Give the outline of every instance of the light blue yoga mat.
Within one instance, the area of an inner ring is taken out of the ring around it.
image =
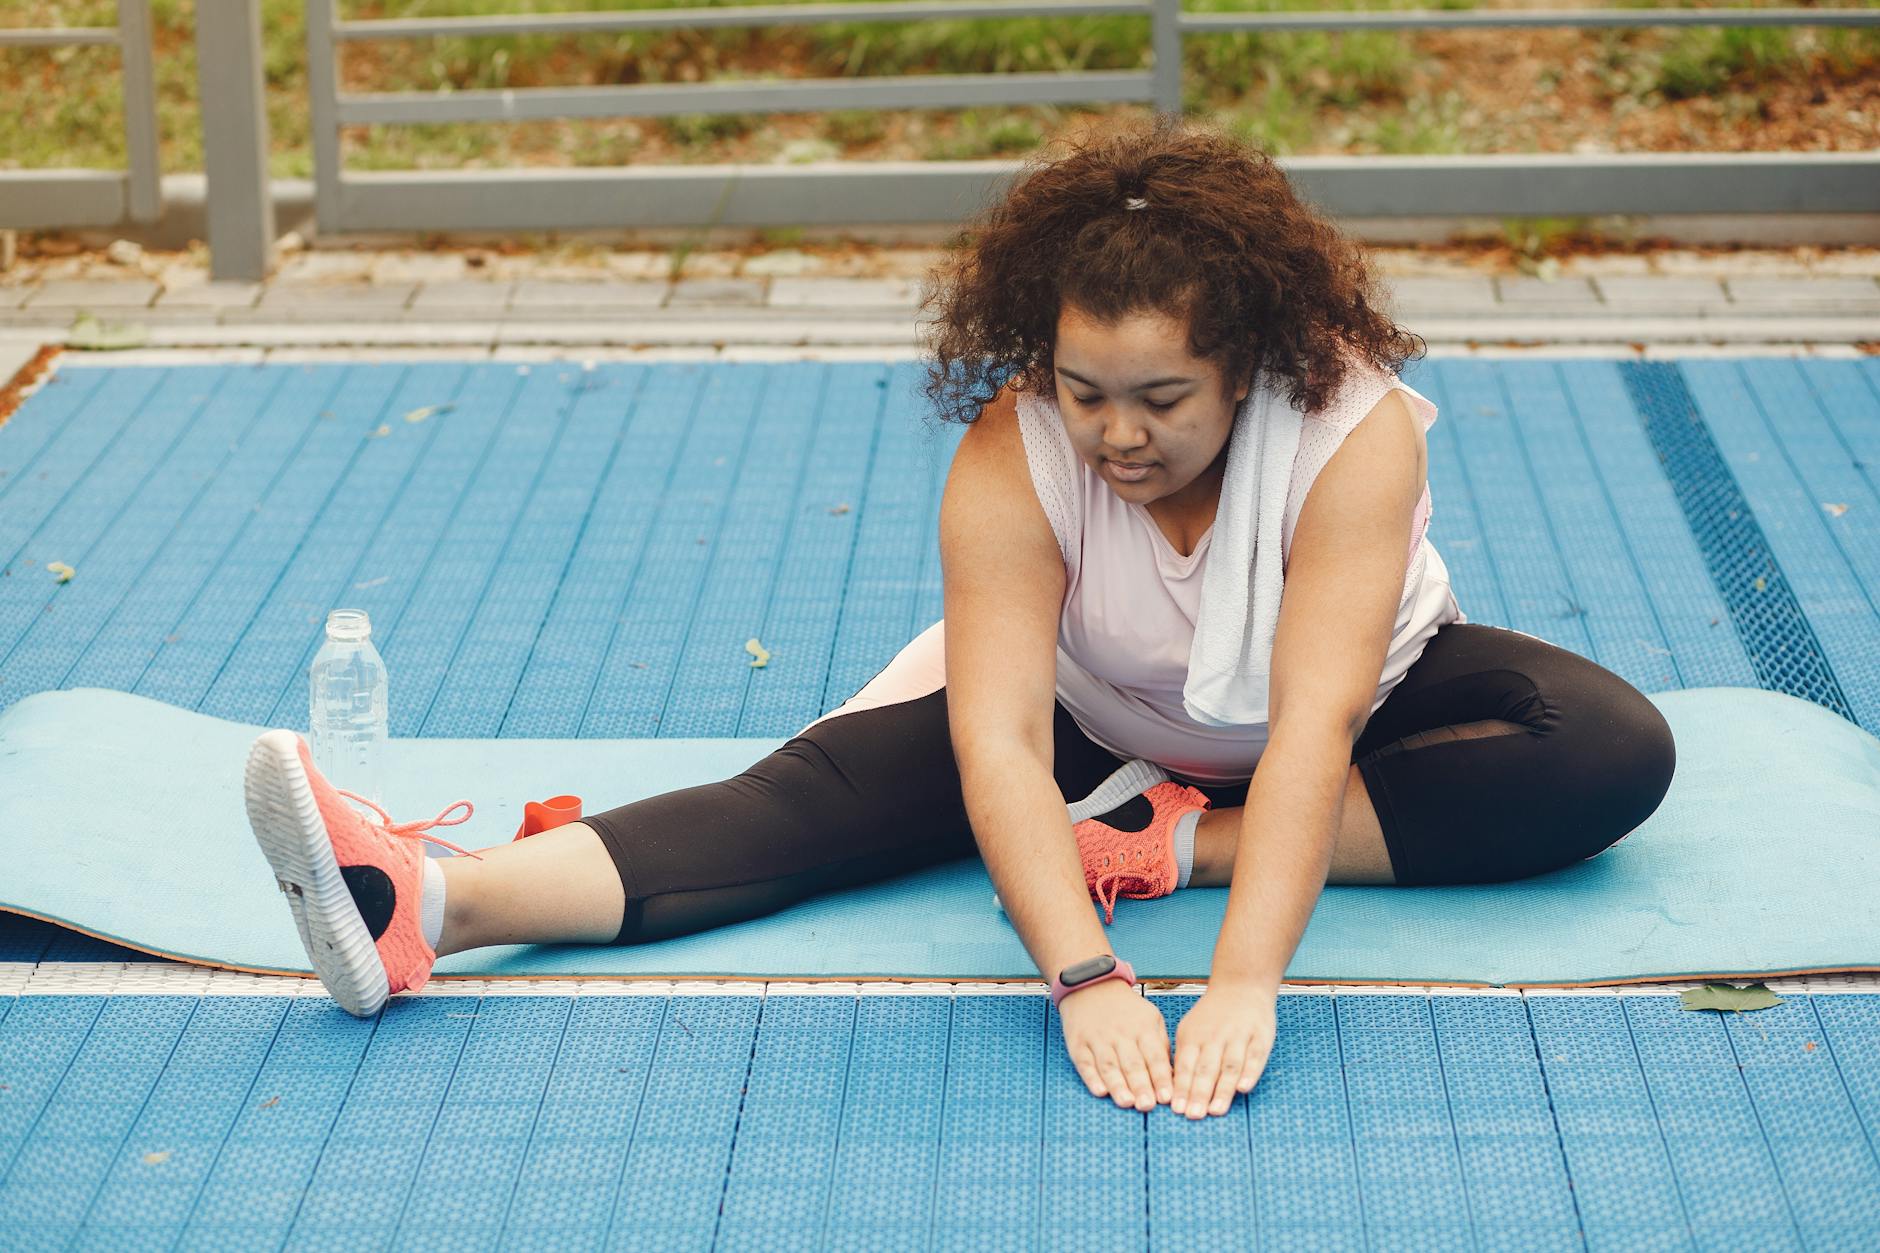
[[[1746,688],[1702,688],[1652,694],[1678,740],[1677,777],[1657,813],[1619,845],[1578,866],[1512,883],[1453,887],[1327,886],[1286,974],[1289,981],[1550,985],[1880,969],[1880,740],[1830,711],[1788,695]],[[250,742],[262,729],[106,688],[35,692],[0,714],[0,906],[169,958],[245,971],[311,973],[288,910],[246,822],[240,778]],[[651,976],[1037,978],[1036,968],[994,900],[984,865],[972,858],[886,882],[816,898],[763,918],[655,944],[502,946],[449,955],[438,963],[437,976]],[[777,747],[782,739],[392,739],[387,808],[399,821],[430,817],[461,796],[477,806],[472,820],[442,833],[464,847],[486,847],[512,838],[524,800],[572,791],[593,813],[646,795],[731,776]],[[1146,978],[1205,978],[1228,892],[1214,887],[1119,903],[1110,942]],[[1521,839],[1519,815],[1509,815],[1508,839]]]

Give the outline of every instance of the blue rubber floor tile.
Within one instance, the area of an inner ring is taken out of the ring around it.
[[[0,1186],[9,1231],[50,1224],[89,1241],[137,1224],[184,1235],[177,1247],[217,1247],[216,1234],[259,1225],[309,1248],[392,1233],[397,1247],[531,1247],[563,1234],[577,1247],[753,1247],[770,1231],[772,1247],[1213,1248],[1257,1237],[1260,1247],[1512,1247],[1525,1231],[1539,1247],[1633,1248],[1854,1247],[1880,1190],[1868,1129],[1838,1076],[1842,1057],[1874,1048],[1880,1021],[1865,996],[1788,997],[1766,1034],[1755,1017],[1683,1012],[1673,998],[1282,997],[1282,1011],[1300,1030],[1228,1116],[1192,1123],[1161,1106],[1146,1116],[1090,1095],[1067,1063],[1044,997],[422,997],[358,1021],[316,1001],[178,997],[20,998],[0,1018],[0,1056],[56,1068],[51,1100],[35,1096],[22,1152]],[[1537,1057],[1504,1063],[1543,1071],[1552,1106],[1516,1103],[1519,1130],[1470,1128],[1457,1118],[1458,1096],[1491,1062],[1448,1063],[1442,1048],[1470,1025],[1508,1032],[1517,1010],[1534,1022]],[[1385,1039],[1414,1054],[1433,1041],[1438,1089],[1398,1101],[1353,1098],[1390,1061],[1340,1055],[1340,1042]],[[1576,1038],[1623,1041],[1632,1065],[1552,1059]],[[117,1092],[90,1072],[133,1074],[142,1095],[77,1101],[66,1092]],[[1564,1075],[1599,1075],[1597,1095],[1575,1096]],[[1168,1021],[1193,997],[1158,995]],[[1809,1136],[1802,1110],[1823,1111],[1823,1133]],[[1797,1074],[1811,1081],[1787,1091],[1764,1081]],[[453,1188],[469,1170],[484,1186]]]
[[[63,369],[45,377],[31,400],[31,417],[0,423],[0,508],[11,509],[16,506],[7,502],[11,491],[25,482],[45,482],[53,478],[53,470],[36,464],[42,453],[60,443],[54,436],[63,434],[74,416],[86,410],[98,389],[112,376],[112,371]],[[109,441],[110,432],[103,432],[98,438]],[[39,478],[42,470],[47,474],[45,479]]]

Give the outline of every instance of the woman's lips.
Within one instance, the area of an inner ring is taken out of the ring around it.
[[[1138,481],[1144,478],[1156,468],[1153,462],[1134,467],[1110,459],[1107,463],[1113,475],[1123,481]]]

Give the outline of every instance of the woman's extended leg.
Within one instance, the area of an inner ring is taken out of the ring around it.
[[[1528,877],[1593,857],[1642,824],[1661,803],[1675,769],[1675,747],[1668,725],[1654,704],[1624,680],[1588,659],[1523,633],[1479,624],[1452,624],[1441,629],[1366,726],[1354,747],[1343,822],[1328,882],[1435,884],[1496,882]],[[1241,810],[1211,811],[1198,833],[1194,883],[1229,883]]]
[[[481,854],[487,859],[440,858],[447,884],[439,955],[490,943],[635,942],[666,938],[767,914],[808,897],[976,854],[951,744],[943,672],[943,622],[918,636],[855,695],[735,777],[647,797]],[[1054,776],[1067,797],[1083,796],[1123,762],[1086,737],[1062,705],[1056,705]]]
[[[624,892],[610,856],[595,829],[580,821],[536,833],[522,840],[478,850],[481,860],[455,856],[435,859],[446,883],[444,920],[436,951],[439,956],[485,945],[554,942],[608,943],[619,930]]]

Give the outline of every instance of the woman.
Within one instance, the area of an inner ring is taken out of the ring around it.
[[[1655,705],[1613,673],[1531,635],[1466,622],[1425,529],[1429,516],[1424,435],[1437,411],[1394,375],[1420,342],[1381,314],[1363,254],[1298,199],[1270,159],[1216,132],[1164,120],[1033,162],[942,263],[927,301],[939,315],[928,393],[941,417],[969,423],[948,474],[941,516],[945,614],[852,697],[736,777],[647,798],[476,855],[425,857],[428,822],[369,821],[318,775],[292,731],[259,736],[248,763],[249,810],[320,976],[339,1004],[367,1016],[392,992],[423,986],[438,955],[494,943],[651,941],[768,913],[808,897],[980,852],[1011,921],[1054,992],[1069,1056],[1092,1093],[1143,1110],[1163,1101],[1192,1119],[1223,1111],[1258,1080],[1274,1042],[1276,989],[1324,883],[1470,884],[1522,878],[1590,858],[1645,821],[1668,790],[1676,753]],[[1260,377],[1279,380],[1305,418],[1285,505],[1284,582],[1264,725],[1202,725],[1183,708],[1182,685],[1236,408]],[[1178,1025],[1172,1067],[1162,1015],[1111,951],[1089,900],[1151,899],[1191,884],[1231,886],[1208,987]]]

